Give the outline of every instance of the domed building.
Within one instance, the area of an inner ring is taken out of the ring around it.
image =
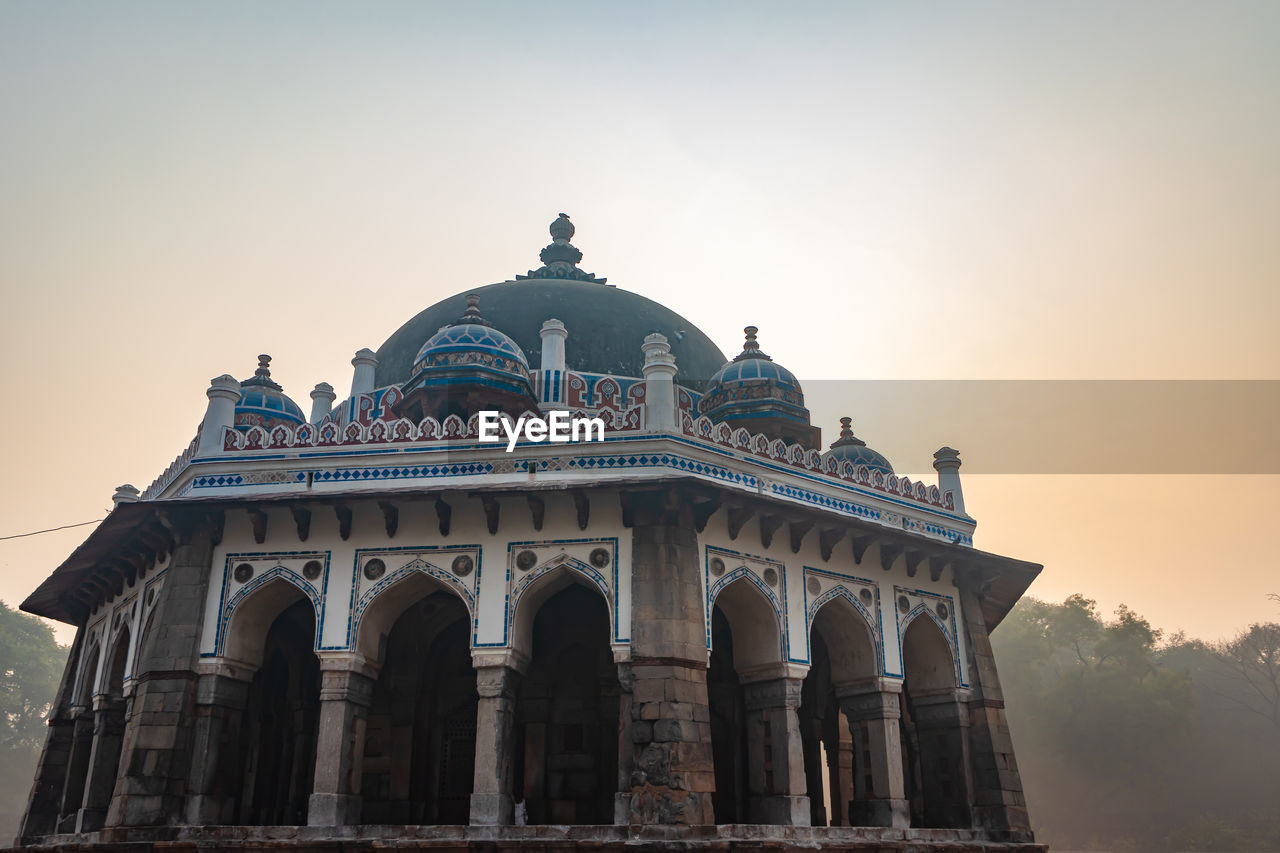
[[[825,452],[797,377],[760,349],[755,326],[731,361],[685,317],[581,269],[571,221],[561,213],[537,270],[444,299],[403,324],[380,348],[357,350],[347,398],[318,382],[307,416],[270,377],[268,355],[244,383],[226,374],[210,381],[204,418],[190,445],[148,489],[118,488],[112,512],[21,606],[77,627],[19,840],[48,849],[152,849],[161,844],[309,849],[342,845],[471,848],[536,844],[545,849],[804,847],[831,849],[1035,850],[988,637],[1040,571],[1038,565],[975,550],[954,449],[935,452],[936,483],[913,482],[853,434],[850,418]],[[554,432],[559,416],[576,424],[570,437]]]

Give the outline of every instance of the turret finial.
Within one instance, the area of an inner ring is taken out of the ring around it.
[[[734,358],[734,361],[740,361],[746,359],[761,359],[772,361],[771,357],[761,351],[759,344],[757,340],[758,327],[752,325],[744,327],[745,340],[742,352]]]
[[[262,386],[279,391],[283,388],[271,378],[270,368],[271,356],[267,354],[260,354],[258,357],[258,364],[253,376],[241,383],[241,387],[248,386]]]
[[[480,298],[478,294],[474,293],[466,294],[466,308],[462,316],[450,325],[463,325],[468,324],[486,326],[493,325],[483,317],[479,308]]]
[[[840,417],[841,431],[838,439],[829,446],[832,448],[849,445],[866,446],[866,442],[856,437],[851,429],[851,417]]]

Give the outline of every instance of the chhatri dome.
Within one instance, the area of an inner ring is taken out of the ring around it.
[[[701,413],[716,421],[762,433],[771,438],[780,438],[812,447],[818,444],[818,430],[810,425],[809,412],[804,405],[803,390],[793,373],[776,362],[760,348],[757,338],[758,327],[746,326],[743,350],[711,377],[700,408]]]
[[[286,853],[348,846],[483,850],[531,845],[561,851],[756,849],[908,849],[922,853],[1041,853],[1030,828],[989,636],[1041,570],[1037,565],[974,549],[975,520],[965,510],[957,450],[939,448],[928,483],[901,477],[849,427],[826,451],[797,377],[761,349],[754,325],[732,361],[680,314],[581,269],[572,223],[561,214],[536,271],[441,300],[406,323],[377,350],[356,349],[346,400],[320,380],[306,416],[271,377],[267,355],[243,383],[226,374],[156,404],[206,408],[195,438],[147,489],[117,488],[113,510],[22,604],[23,610],[77,627],[21,828],[21,845],[89,853],[183,845]],[[566,419],[599,425],[582,438],[556,437],[549,426]],[[515,435],[497,441],[486,427],[497,410]]]
[[[253,376],[241,382],[240,398],[235,408],[235,424],[239,429],[254,426],[269,428],[282,423],[297,425],[306,423],[306,419],[300,407],[284,393],[282,387],[271,379],[269,366],[271,355],[262,354]]]

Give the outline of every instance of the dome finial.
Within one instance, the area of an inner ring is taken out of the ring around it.
[[[602,284],[606,283],[607,279],[581,270],[576,266],[583,258],[582,252],[569,242],[577,231],[566,213],[560,213],[549,229],[553,240],[551,244],[542,249],[540,256],[543,266],[524,275],[517,275],[515,280],[540,279],[551,279],[589,281]]]
[[[490,326],[492,325],[482,316],[479,308],[480,296],[475,293],[466,294],[466,308],[462,316],[457,319],[452,325],[456,326],[469,324],[473,325]]]
[[[832,448],[851,445],[866,447],[866,443],[854,435],[851,426],[851,418],[846,416],[840,418],[841,429],[839,438],[829,446]]]
[[[242,387],[253,386],[259,386],[273,389],[277,391],[283,390],[281,386],[271,379],[270,367],[271,355],[261,353],[258,357],[258,364],[253,376],[240,383]]]
[[[734,361],[740,361],[746,359],[760,359],[772,361],[771,357],[761,351],[760,347],[757,340],[758,327],[752,325],[744,327],[745,340],[742,352],[734,358]]]
[[[575,226],[572,223],[568,214],[564,213],[559,213],[557,219],[551,223],[549,230],[554,241],[570,241],[576,232]]]

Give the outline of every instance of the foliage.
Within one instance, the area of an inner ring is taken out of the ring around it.
[[[1208,644],[1178,635],[1168,638],[1123,604],[1109,621],[1100,616],[1094,601],[1075,594],[1059,604],[1024,598],[993,635],[1010,721],[1029,806],[1040,839],[1055,847],[1144,851],[1217,849],[1274,850],[1280,827],[1274,804],[1280,797],[1280,777],[1272,763],[1256,761],[1259,748],[1277,754],[1280,728],[1270,725],[1280,660],[1280,625],[1255,625],[1228,643]]]
[[[45,719],[53,702],[67,653],[67,648],[58,645],[50,628],[38,618],[15,611],[0,601],[0,766],[5,770],[0,776],[0,839],[6,840],[16,834],[38,755],[46,732]]]

